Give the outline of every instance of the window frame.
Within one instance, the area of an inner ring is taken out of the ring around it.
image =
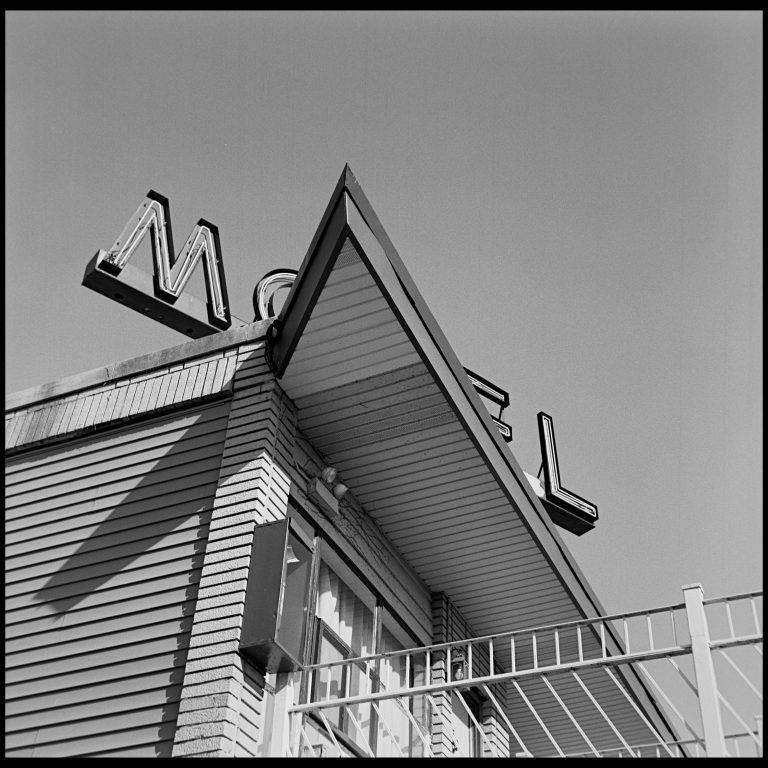
[[[373,634],[373,655],[379,653],[385,610],[389,615],[390,619],[396,623],[404,635],[412,641],[412,648],[423,645],[418,637],[384,596],[344,551],[325,532],[314,520],[312,515],[295,498],[289,497],[289,530],[312,550],[312,564],[310,570],[310,583],[307,592],[306,623],[302,653],[302,665],[317,663],[322,632],[339,651],[345,650],[344,659],[358,656],[316,612],[320,566],[323,560],[321,551],[324,544],[333,553],[375,599],[373,614],[374,629]],[[345,747],[360,756],[365,756],[364,751],[338,726],[330,722],[334,735]],[[372,707],[369,729],[369,743],[375,754],[378,732],[378,715]],[[324,727],[320,718],[313,712],[308,712],[309,717],[320,727]],[[306,698],[308,681],[305,676],[302,682],[301,697]],[[414,737],[413,724],[409,721],[409,751]],[[342,708],[340,720],[342,728],[346,720],[346,711]],[[377,690],[380,683],[377,675],[373,681],[372,690]],[[346,685],[347,670],[345,666],[341,685]],[[314,534],[310,545],[307,528],[311,529]],[[411,685],[415,672],[411,668],[409,685]],[[326,565],[335,572],[333,564],[326,561]],[[354,585],[347,585],[354,590]]]

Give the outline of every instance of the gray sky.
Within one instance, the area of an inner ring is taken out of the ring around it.
[[[270,268],[298,268],[345,162],[349,163],[428,305],[463,363],[510,392],[511,449],[525,470],[536,475],[540,460],[535,413],[542,409],[554,418],[563,485],[600,506],[600,524],[586,536],[562,535],[606,608],[612,612],[678,602],[681,584],[700,581],[709,597],[762,587],[762,15],[756,12],[257,13],[258,12],[6,12],[6,393],[184,342],[184,337],[80,286],[84,266],[99,248],[109,248],[150,187],[169,197],[177,248],[200,216],[219,226],[233,313],[250,321],[252,288]]]

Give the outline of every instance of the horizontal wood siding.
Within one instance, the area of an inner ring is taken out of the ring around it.
[[[230,405],[225,401],[26,452],[7,461],[6,596],[6,755],[11,756],[68,756],[72,755],[171,756],[191,628]]]
[[[243,659],[243,672],[242,695],[240,701],[238,728],[235,749],[235,757],[260,757],[261,741],[263,736],[264,688],[264,677],[251,663],[248,659]]]
[[[198,596],[184,675],[172,756],[194,756],[225,757],[254,755],[264,740],[263,717],[270,694],[265,693],[265,679],[238,650],[254,536],[259,525],[286,517],[290,482],[286,465],[292,455],[293,408],[277,386],[266,364],[263,343],[241,345],[237,350],[232,403],[223,447],[219,482],[212,510],[206,552],[199,583]]]

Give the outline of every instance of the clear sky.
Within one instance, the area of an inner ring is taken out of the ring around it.
[[[540,409],[553,416],[564,486],[600,506],[599,525],[584,537],[562,534],[607,611],[638,609],[681,601],[680,585],[701,581],[708,597],[762,588],[762,100],[762,15],[756,12],[370,12],[6,12],[6,393],[184,342],[184,337],[80,286],[85,264],[101,248],[109,248],[150,187],[169,197],[177,247],[201,216],[219,226],[233,314],[250,322],[253,286],[271,268],[299,266],[345,162],[350,164],[407,268],[463,364],[511,392],[512,450],[523,468],[535,475],[540,462],[536,416]]]

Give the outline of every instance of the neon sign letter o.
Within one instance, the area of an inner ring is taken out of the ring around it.
[[[291,287],[297,275],[297,271],[289,269],[277,269],[269,272],[258,282],[253,295],[253,304],[255,315],[254,321],[264,320],[275,316],[274,305],[274,297],[277,290],[284,287]]]

